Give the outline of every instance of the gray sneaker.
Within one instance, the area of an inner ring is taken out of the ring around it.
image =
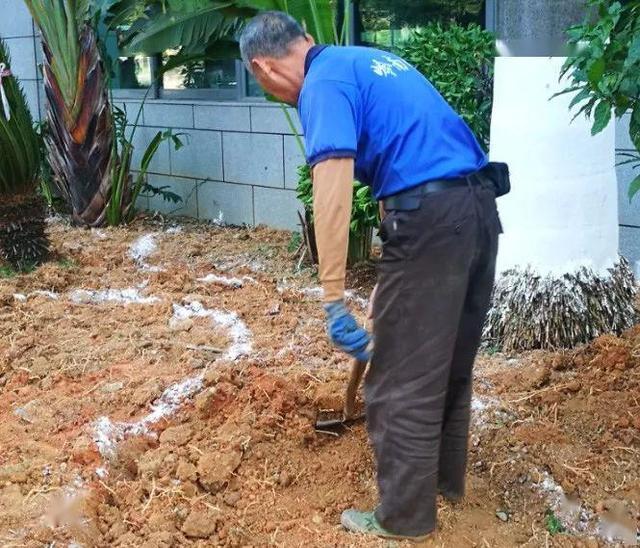
[[[344,528],[351,532],[397,540],[409,540],[415,542],[424,542],[432,535],[412,536],[400,535],[391,532],[382,527],[377,520],[373,511],[363,512],[352,509],[348,509],[343,512],[341,516],[341,523]]]

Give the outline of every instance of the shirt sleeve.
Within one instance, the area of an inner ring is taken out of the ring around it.
[[[320,162],[332,158],[355,158],[357,149],[359,120],[358,98],[355,87],[350,84],[337,81],[322,81],[314,83],[305,90],[300,107],[300,114],[305,140],[307,163],[312,167]]]
[[[319,263],[319,274],[324,293],[325,303],[342,299],[344,295],[350,221],[352,208],[354,161],[349,158],[332,158],[319,163],[313,168],[314,224]]]

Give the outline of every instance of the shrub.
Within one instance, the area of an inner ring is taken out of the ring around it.
[[[353,186],[353,193],[352,212],[350,224],[350,231],[353,236],[371,228],[377,228],[379,225],[379,220],[378,205],[374,198],[370,187],[358,181],[354,181]],[[298,177],[297,196],[304,206],[305,211],[309,213],[309,220],[313,222],[313,186],[311,176],[311,171],[308,165],[305,164],[298,167]]]
[[[353,193],[352,212],[350,222],[349,249],[348,260],[349,265],[368,259],[370,253],[372,230],[379,227],[379,211],[377,203],[374,198],[370,187],[358,181],[353,181]],[[305,221],[307,225],[303,227],[311,249],[312,261],[317,262],[317,252],[313,230],[313,186],[310,167],[305,164],[298,167],[298,174],[297,197],[302,202],[305,213]]]
[[[425,75],[447,101],[461,116],[470,127],[484,146],[488,149],[492,101],[493,63],[496,55],[495,38],[493,34],[476,25],[464,27],[454,23],[444,26],[439,23],[432,23],[413,32],[411,36],[399,49],[399,54]]]

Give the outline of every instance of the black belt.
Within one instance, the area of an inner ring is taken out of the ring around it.
[[[428,181],[417,186],[400,192],[382,200],[385,211],[394,210],[412,210],[419,209],[422,197],[428,194],[432,194],[457,188],[472,186],[482,183],[475,173],[467,177],[463,177],[445,180],[436,180]]]

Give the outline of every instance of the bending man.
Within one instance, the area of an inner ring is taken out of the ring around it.
[[[436,528],[436,497],[439,490],[447,498],[458,501],[464,493],[473,365],[491,295],[500,227],[491,180],[485,176],[486,157],[468,126],[419,72],[395,55],[380,50],[357,47],[317,46],[296,21],[283,13],[265,12],[253,19],[244,30],[240,42],[243,59],[263,88],[283,101],[298,108],[304,132],[307,160],[313,171],[315,226],[329,335],[339,348],[360,359],[368,359],[369,335],[356,322],[344,304],[345,269],[354,177],[370,186],[386,212],[379,234],[384,244],[373,311],[375,346],[364,389],[369,432],[376,456],[380,503],[374,511],[345,510],[341,521],[348,530],[384,537],[422,539]]]

